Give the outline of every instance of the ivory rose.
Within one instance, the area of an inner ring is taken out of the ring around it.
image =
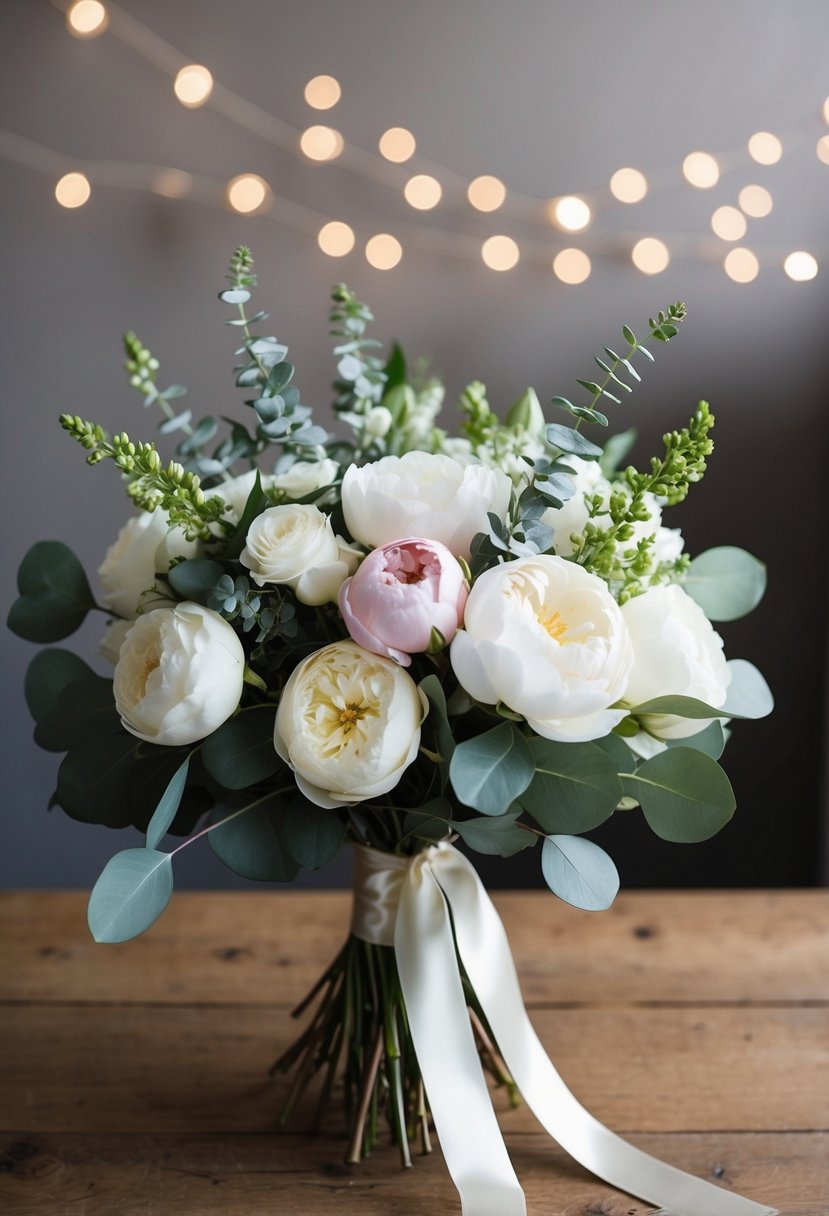
[[[246,543],[239,560],[250,572],[254,582],[261,587],[268,584],[284,585],[291,588],[302,603],[316,605],[336,601],[339,586],[356,567],[361,554],[334,534],[328,517],[314,505],[285,504],[267,509],[254,519],[247,534]]]
[[[396,786],[406,768],[415,760],[420,742],[420,727],[428,706],[411,677],[394,661],[368,652],[352,641],[336,642],[308,656],[291,674],[282,693],[275,720],[274,745],[279,756],[293,769],[299,789],[309,800],[322,807],[333,808],[381,796]]]
[[[723,642],[699,606],[678,584],[652,588],[628,601],[621,610],[632,640],[634,657],[625,698],[632,707],[655,698],[670,695],[689,696],[718,708],[724,705],[732,675],[723,652]],[[693,736],[710,724],[711,719],[687,719],[672,715],[650,715],[642,721],[648,732],[660,739],[675,739]]]
[[[235,631],[221,616],[198,604],[184,601],[171,608],[156,609],[137,618],[122,643],[114,674],[113,690],[116,706],[125,729],[142,740],[157,744],[175,746],[190,744],[211,734],[235,711],[242,694],[245,654]]]
[[[388,456],[360,467],[353,465],[347,469],[342,482],[342,505],[347,527],[354,539],[368,547],[375,548],[405,537],[415,536],[441,542],[455,555],[469,557],[472,536],[488,529],[487,512],[493,512],[502,518],[507,514],[512,481],[500,470],[473,463],[463,466],[448,456],[413,450],[400,457]]]
[[[543,555],[504,563],[483,573],[473,585],[465,610],[464,629],[458,631],[451,645],[451,662],[460,683],[474,699],[491,705],[500,702],[525,717],[532,729],[545,738],[566,742],[586,741],[604,737],[624,718],[626,710],[611,707],[625,694],[633,653],[622,613],[600,578],[557,556]]]
[[[198,552],[198,541],[188,541],[182,528],[170,528],[168,513],[160,507],[151,512],[144,511],[128,520],[107,552],[98,570],[98,576],[103,589],[102,604],[116,615],[126,619],[134,619],[142,605],[142,594],[156,588],[155,575],[167,572],[173,559],[177,557],[190,558]]]
[[[435,541],[407,538],[374,550],[363,562],[355,574],[341,585],[338,600],[340,611],[352,638],[366,649],[392,658],[404,666],[411,665],[411,654],[427,651],[434,628],[450,642],[461,622],[468,591],[465,575],[459,563],[445,546]]]

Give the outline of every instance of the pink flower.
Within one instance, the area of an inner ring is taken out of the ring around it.
[[[342,584],[338,600],[340,611],[352,638],[365,649],[394,659],[407,668],[411,663],[411,654],[427,651],[435,628],[449,642],[462,621],[468,590],[463,568],[449,550],[438,541],[406,538],[376,549],[368,555],[354,575]]]

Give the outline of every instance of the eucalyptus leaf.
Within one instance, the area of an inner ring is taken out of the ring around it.
[[[28,708],[35,721],[40,721],[54,706],[64,688],[80,679],[94,677],[94,672],[83,660],[72,652],[59,648],[50,648],[39,652],[31,661],[27,669],[24,686],[24,694]]]
[[[271,705],[247,709],[228,720],[201,744],[201,759],[207,772],[218,784],[229,790],[239,790],[266,780],[282,767],[282,763],[274,748],[274,707]]]
[[[765,679],[756,667],[747,660],[735,659],[728,661],[727,665],[731,674],[731,680],[728,690],[724,712],[728,717],[756,719],[768,716],[774,708],[774,698]]]
[[[622,783],[626,794],[637,800],[650,827],[662,839],[682,843],[698,842],[713,836],[732,818],[736,805],[733,791],[726,775],[714,759],[700,751],[676,746],[644,762],[635,773],[622,775]]]
[[[541,862],[544,879],[552,891],[565,902],[578,908],[590,911],[604,910],[612,905],[619,888],[619,876],[615,865],[607,853],[591,841],[578,836],[557,834],[545,837],[542,848]]]
[[[130,800],[131,781],[141,741],[124,732],[110,737],[91,736],[85,739],[83,746],[73,747],[63,760],[58,771],[56,801],[70,817],[81,822],[104,824],[110,827],[125,827],[131,823],[132,815]]]
[[[124,734],[115,705],[111,681],[90,672],[62,687],[53,705],[38,720],[34,733],[35,743],[49,751],[69,751],[76,747],[87,748],[91,741]]]
[[[455,792],[461,802],[488,815],[499,815],[505,812],[524,791],[532,780],[535,770],[534,758],[529,744],[513,722],[504,722],[483,734],[456,745],[450,764],[450,779]]]
[[[245,877],[260,881],[292,882],[301,868],[289,854],[279,835],[278,824],[285,810],[284,796],[274,792],[209,832],[208,839],[213,852],[233,871]]]
[[[517,825],[517,814],[512,813],[496,817],[484,817],[451,821],[451,829],[458,834],[471,849],[482,854],[506,857],[511,856],[535,844],[537,839],[535,833]]]
[[[429,729],[432,733],[437,749],[444,763],[448,763],[451,759],[455,748],[454,736],[448,718],[447,705],[443,687],[436,674],[430,674],[420,681],[418,687],[429,702],[429,713],[426,720]]]
[[[337,856],[345,838],[347,824],[341,812],[318,807],[298,794],[287,805],[281,815],[279,826],[279,834],[284,845],[293,860],[300,866],[315,870],[323,866]]]
[[[197,454],[200,448],[216,435],[218,428],[218,420],[213,417],[205,417],[197,424],[192,433],[180,442],[177,449],[179,454],[187,456]]]
[[[173,775],[149,822],[146,834],[147,848],[153,850],[157,849],[173,821],[180,805],[186,784],[190,760],[189,755]]]
[[[766,589],[766,566],[742,548],[722,546],[706,550],[692,561],[682,583],[683,588],[697,603],[711,621],[729,621],[737,619],[752,611],[760,602]]]
[[[615,763],[606,751],[590,743],[560,743],[537,737],[530,742],[535,768],[535,773],[528,787],[518,796],[520,802],[533,816],[545,832],[575,833],[590,830],[605,821],[613,812],[623,794]]]
[[[57,641],[75,632],[95,603],[88,581],[80,561],[66,545],[58,541],[41,541],[32,546],[21,561],[17,579],[20,596],[12,605],[7,618],[8,627],[19,636],[34,642],[47,643]]]
[[[416,810],[411,810],[406,813],[403,826],[404,838],[411,837],[428,840],[433,842],[446,838],[450,831],[449,822],[452,812],[451,804],[444,798],[437,798],[425,804]]]
[[[235,289],[228,289],[220,292],[218,298],[224,303],[236,305],[244,304],[250,300],[251,296],[250,292],[240,287]]]
[[[160,423],[158,428],[159,432],[166,435],[187,426],[192,418],[192,412],[188,409],[179,414],[167,419]]]
[[[169,583],[178,596],[185,600],[198,602],[204,604],[220,579],[225,575],[225,568],[219,562],[206,558],[191,558],[172,566],[167,575]]]
[[[98,879],[91,893],[88,906],[88,924],[94,939],[102,944],[127,941],[139,935],[151,926],[165,910],[173,891],[173,875],[170,855],[148,848],[136,848],[120,852],[110,859]]]
[[[633,428],[609,437],[599,462],[602,473],[607,478],[611,478],[621,465],[635,444],[637,437],[637,430]]]
[[[547,438],[549,443],[563,451],[586,460],[599,459],[602,455],[602,448],[593,443],[573,428],[554,423],[547,426]]]
[[[662,740],[669,748],[685,746],[705,753],[715,760],[719,759],[725,749],[726,737],[720,720],[715,720],[701,731],[695,734],[684,738]]]
[[[612,760],[616,773],[628,771],[630,767],[635,761],[630,749],[620,735],[612,733],[605,737],[594,741],[593,745],[602,749]]]

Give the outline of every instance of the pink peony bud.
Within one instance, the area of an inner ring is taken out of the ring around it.
[[[450,550],[438,541],[406,538],[374,550],[365,559],[354,575],[342,584],[338,600],[340,611],[351,636],[364,649],[392,658],[407,668],[411,663],[411,654],[425,652],[430,644],[434,628],[449,642],[462,622],[468,589],[463,569]]]

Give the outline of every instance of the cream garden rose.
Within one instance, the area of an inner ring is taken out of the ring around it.
[[[293,671],[284,688],[276,714],[274,744],[277,753],[293,769],[299,789],[312,802],[328,809],[377,797],[393,789],[418,754],[421,724],[428,706],[412,678],[393,660],[367,652],[354,642],[336,642],[312,654]]]
[[[244,649],[232,627],[219,615],[198,604],[184,601],[173,608],[156,609],[137,618],[123,640],[114,674],[113,689],[116,706],[125,729],[142,740],[156,744],[174,746],[188,745],[209,735],[233,713],[241,699],[245,661]]]
[[[458,631],[451,645],[451,662],[459,681],[472,698],[490,705],[501,702],[525,718],[534,731],[545,738],[566,742],[588,741],[606,736],[622,719],[627,711],[612,706],[624,696],[634,653],[620,609],[600,579],[561,557],[543,555],[504,563],[481,574],[470,592],[464,615],[464,629]]]
[[[388,456],[360,467],[353,465],[346,470],[342,486],[342,505],[347,527],[354,539],[370,548],[377,548],[403,537],[416,537],[442,542],[454,556],[468,556],[473,535],[488,529],[487,512],[493,512],[502,518],[507,514],[512,482],[501,470],[477,464],[461,465],[449,456],[412,450],[400,457]]]
[[[285,504],[269,508],[256,517],[247,534],[246,543],[239,560],[250,572],[252,580],[261,587],[269,584],[289,586],[303,604],[316,605],[336,601],[340,585],[357,567],[361,554],[335,534],[327,516],[314,505]]]
[[[144,511],[130,519],[121,529],[114,543],[108,550],[98,570],[98,575],[103,592],[102,605],[123,619],[133,619],[141,607],[144,593],[157,588],[155,580],[157,574],[167,573],[173,558],[192,558],[199,550],[198,542],[188,540],[180,527],[170,528],[168,514],[161,507],[151,512]]]

